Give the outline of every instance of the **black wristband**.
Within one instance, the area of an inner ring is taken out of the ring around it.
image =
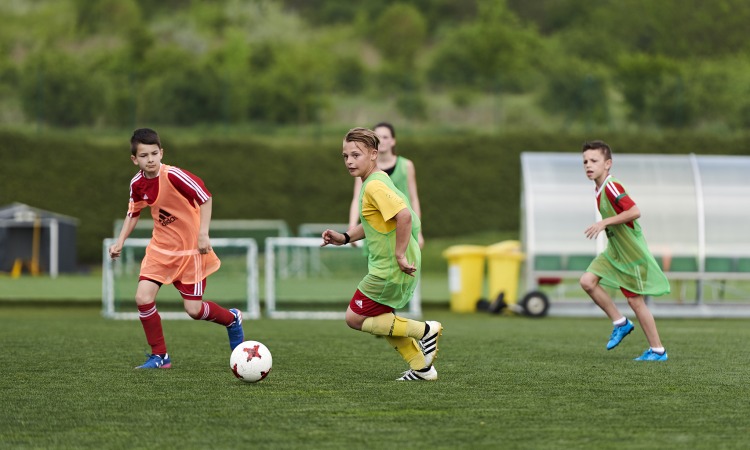
[[[350,237],[347,232],[344,232],[343,235],[345,239],[345,240],[344,244],[348,244],[350,241]]]

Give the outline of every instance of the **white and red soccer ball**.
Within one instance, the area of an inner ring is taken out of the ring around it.
[[[230,357],[230,368],[236,377],[243,381],[251,383],[259,381],[265,378],[271,370],[272,366],[272,355],[265,345],[256,341],[244,341],[234,349]]]

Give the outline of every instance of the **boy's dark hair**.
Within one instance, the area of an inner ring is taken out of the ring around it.
[[[349,130],[346,135],[344,141],[347,142],[355,142],[363,144],[366,147],[370,149],[377,150],[379,145],[379,140],[376,134],[371,130],[364,128],[358,127]]]
[[[154,130],[147,128],[141,128],[134,131],[130,141],[131,147],[131,154],[135,155],[137,151],[137,147],[139,144],[150,145],[157,145],[161,149],[162,147],[158,133]]]
[[[374,130],[380,127],[384,127],[388,129],[391,133],[391,136],[395,139],[396,135],[395,129],[391,123],[387,122],[380,122],[371,128]],[[392,149],[393,154],[397,154],[395,146]]]
[[[591,141],[584,142],[582,148],[582,152],[589,150],[600,150],[604,157],[605,161],[612,159],[612,154],[611,149],[608,144],[601,140],[595,140]]]

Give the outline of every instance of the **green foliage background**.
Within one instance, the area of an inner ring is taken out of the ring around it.
[[[340,157],[341,135],[307,139],[249,139],[180,137],[179,132],[161,132],[165,151],[164,162],[181,167],[201,176],[214,196],[213,216],[217,219],[285,219],[293,230],[305,222],[347,222],[353,182]],[[578,152],[582,141],[594,138],[584,134],[510,132],[500,135],[443,135],[432,137],[404,137],[399,140],[400,151],[414,161],[417,172],[426,238],[454,236],[486,231],[518,231],[521,176],[519,154],[525,151]],[[128,135],[123,135],[121,143],[109,143],[91,138],[35,137],[17,133],[0,132],[3,188],[0,192],[0,206],[15,201],[79,218],[78,248],[80,262],[100,262],[101,240],[112,235],[113,221],[124,217],[127,208],[129,183],[136,170],[129,158]],[[611,142],[616,153],[743,154],[750,145],[750,137],[729,135],[719,137],[708,134],[676,132],[655,134],[609,133],[597,136]]]
[[[359,2],[340,0],[237,0],[148,2],[144,0],[19,0],[0,3],[3,25],[0,36],[0,124],[62,127],[122,127],[147,122],[155,126],[194,126],[200,124],[282,124],[345,123],[355,116],[342,105],[351,99],[372,109],[387,107],[387,119],[397,123],[441,123],[476,129],[498,124],[478,119],[484,98],[524,99],[522,110],[515,113],[513,126],[537,129],[544,122],[548,130],[578,124],[627,128],[703,128],[719,132],[744,130],[750,123],[750,41],[746,37],[746,25],[750,19],[750,3],[745,1],[653,0],[539,0],[532,2],[517,0],[367,0]],[[368,115],[367,122],[382,120]]]
[[[3,25],[0,29],[0,174],[0,205],[17,201],[80,218],[79,255],[82,262],[97,262],[101,239],[111,234],[112,220],[123,217],[133,167],[128,160],[127,139],[133,128],[147,126],[160,130],[166,146],[165,162],[189,169],[205,179],[216,198],[215,218],[282,218],[290,224],[346,221],[352,184],[339,159],[340,140],[347,129],[387,120],[397,125],[399,149],[416,164],[426,237],[451,237],[474,232],[519,230],[520,151],[577,151],[582,140],[607,139],[617,152],[747,154],[750,118],[750,40],[746,39],[750,3],[743,0],[700,1],[696,0],[536,0],[361,0],[238,0],[149,2],[145,0],[17,0],[0,3]]]

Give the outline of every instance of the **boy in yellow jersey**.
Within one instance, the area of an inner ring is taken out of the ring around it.
[[[131,138],[131,161],[141,169],[130,182],[130,200],[127,214],[117,241],[108,249],[111,259],[119,258],[125,241],[137,224],[141,210],[148,206],[154,221],[154,230],[141,266],[135,301],[139,311],[139,317],[151,349],[146,362],[135,368],[140,369],[165,369],[171,367],[171,360],[167,351],[160,318],[155,302],[157,293],[163,284],[173,284],[183,298],[184,309],[192,319],[214,322],[225,326],[228,332],[230,348],[233,349],[244,340],[241,311],[234,309],[228,310],[210,301],[203,301],[203,295],[206,285],[206,277],[219,269],[220,262],[210,245],[209,230],[212,208],[212,197],[200,178],[185,170],[161,163],[163,151],[159,137],[154,130],[145,128],[136,130]]]
[[[343,245],[366,238],[368,242],[368,273],[359,284],[346,312],[346,324],[353,329],[384,337],[401,355],[410,367],[398,380],[403,381],[437,380],[437,372],[433,364],[438,348],[438,340],[442,332],[442,325],[436,321],[421,322],[395,316],[394,310],[405,306],[411,298],[417,283],[415,275],[421,264],[421,254],[417,240],[420,228],[419,218],[409,206],[405,194],[398,190],[385,172],[377,167],[379,139],[373,131],[363,128],[354,128],[346,134],[343,145],[344,162],[350,174],[362,180],[359,207],[361,223],[342,233],[329,229],[322,233],[323,245]]]
[[[407,195],[408,204],[415,213],[417,217],[421,218],[421,207],[418,194],[415,168],[412,161],[397,153],[396,148],[396,134],[394,126],[387,122],[380,122],[372,128],[379,140],[377,166],[388,175],[397,189]],[[352,228],[360,222],[359,208],[359,201],[362,183],[361,179],[356,177],[354,183],[353,197],[350,207],[349,227]],[[425,246],[421,228],[417,239],[421,249]],[[365,246],[365,256],[367,250]]]

